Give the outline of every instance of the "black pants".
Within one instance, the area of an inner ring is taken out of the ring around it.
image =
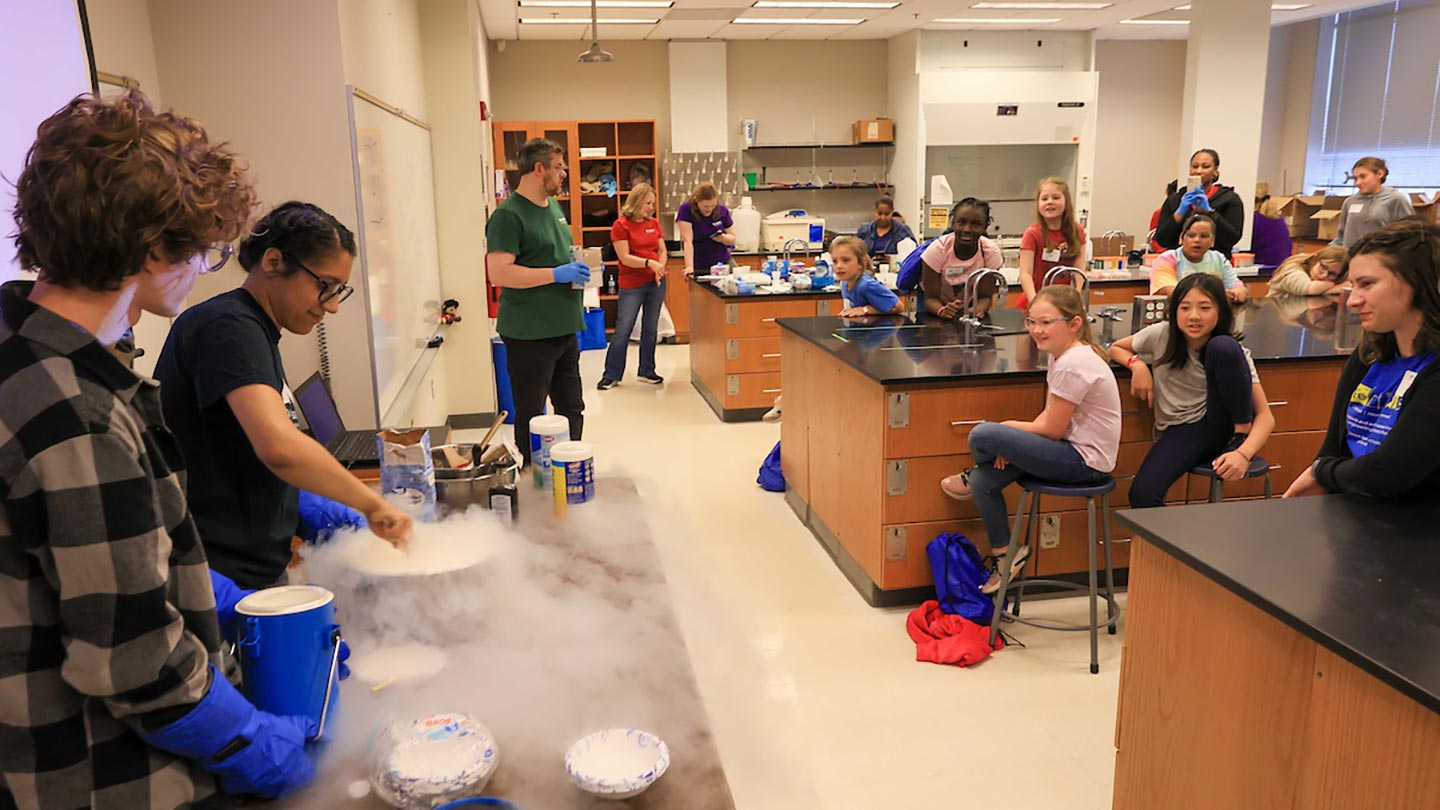
[[[547,396],[556,414],[568,417],[571,441],[582,438],[584,402],[579,364],[580,350],[576,336],[571,334],[552,338],[525,340],[502,336],[507,350],[507,367],[513,394],[515,413],[514,431],[516,442],[527,465],[530,461],[531,446],[528,426],[531,418],[543,414]]]
[[[1205,417],[1196,422],[1170,426],[1160,432],[1136,474],[1129,493],[1131,508],[1163,506],[1167,490],[1178,480],[1199,464],[1211,461],[1218,455],[1233,434],[1235,425],[1253,422],[1252,380],[1249,367],[1239,343],[1226,335],[1209,340],[1203,354],[1207,385]]]

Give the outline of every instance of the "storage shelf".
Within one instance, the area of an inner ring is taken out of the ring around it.
[[[583,156],[578,159],[581,161],[620,160],[632,160],[655,159],[657,155],[651,154],[644,154],[642,155],[617,155],[595,156]]]
[[[745,147],[746,151],[761,149],[832,149],[890,147],[894,146],[894,142],[874,143],[847,144],[843,143],[829,144],[757,144]]]
[[[807,191],[823,191],[856,190],[866,189],[873,190],[892,187],[887,183],[862,183],[860,184],[839,184],[815,186],[811,185],[782,187],[767,187],[763,186],[750,189],[743,193],[760,192]]]

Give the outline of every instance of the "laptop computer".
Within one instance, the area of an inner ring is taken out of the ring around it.
[[[314,438],[342,463],[348,466],[378,466],[380,462],[375,430],[346,430],[335,403],[319,372],[316,372],[294,391],[295,402],[308,425]],[[448,427],[434,426],[430,428],[432,446],[444,443],[448,436]]]

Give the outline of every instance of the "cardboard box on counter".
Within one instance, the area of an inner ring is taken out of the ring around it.
[[[895,137],[893,120],[886,118],[862,119],[855,122],[852,126],[852,138],[854,144],[871,143],[893,143]]]
[[[1440,202],[1440,193],[1436,194],[1433,198],[1421,193],[1411,193],[1410,198],[1415,214],[1433,224],[1440,223]]]
[[[1306,238],[1314,236],[1317,228],[1317,222],[1311,217],[1325,205],[1326,195],[1322,193],[1313,195],[1279,196],[1273,198],[1279,203],[1281,219],[1285,219],[1291,238]]]
[[[1112,234],[1093,237],[1091,240],[1092,244],[1091,257],[1120,257],[1127,256],[1135,247],[1135,236],[1127,234]]]
[[[1329,241],[1335,239],[1338,234],[1341,213],[1347,197],[1336,195],[1324,196],[1321,208],[1312,215],[1311,219],[1317,223],[1313,238],[1320,241]]]

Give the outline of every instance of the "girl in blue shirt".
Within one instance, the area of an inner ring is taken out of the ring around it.
[[[1342,372],[1326,437],[1316,460],[1289,487],[1284,497],[1334,493],[1433,501],[1440,496],[1440,363],[1434,362],[1440,347],[1440,228],[1420,220],[1403,220],[1365,236],[1350,249],[1348,276],[1354,286],[1347,303],[1351,311],[1358,312],[1365,335]]]
[[[874,205],[875,219],[859,227],[855,235],[864,242],[867,253],[872,256],[895,254],[899,243],[908,238],[918,245],[919,241],[905,223],[895,218],[893,197],[887,195],[879,197]]]
[[[834,239],[829,247],[834,264],[835,277],[839,280],[845,308],[838,314],[842,317],[900,313],[904,311],[904,306],[895,293],[887,288],[869,272],[869,259],[864,243],[858,237],[847,236]]]

